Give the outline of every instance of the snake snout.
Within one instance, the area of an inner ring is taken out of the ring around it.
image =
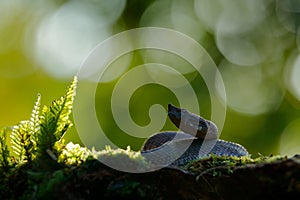
[[[173,121],[174,120],[180,120],[181,118],[181,109],[180,109],[176,107],[171,104],[168,104],[168,114],[169,118]]]

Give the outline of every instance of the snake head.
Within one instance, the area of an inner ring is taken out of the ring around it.
[[[215,124],[214,123],[199,116],[190,112],[185,109],[178,108],[172,105],[173,104],[168,104],[168,115],[170,119],[175,125],[178,128],[184,132],[195,136],[199,138],[206,139],[217,139],[218,137],[218,130]]]

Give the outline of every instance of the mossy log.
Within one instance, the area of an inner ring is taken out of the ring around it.
[[[58,163],[49,157],[45,157],[37,163],[25,164],[11,171],[7,177],[1,175],[0,184],[0,191],[1,199],[62,199],[66,200],[93,199],[270,199],[299,199],[300,195],[300,156],[297,155],[291,158],[277,156],[269,157],[265,157],[257,159],[224,157],[213,156],[203,159],[191,163],[183,169],[165,168],[156,171],[145,173],[127,173],[110,168],[93,158],[88,159],[84,162],[78,165],[68,166]],[[140,157],[131,158],[128,156],[129,159],[134,160],[138,162],[142,161]],[[119,154],[124,158],[124,151],[120,151]],[[108,156],[106,151],[106,157],[113,157],[113,155]]]
[[[144,199],[270,199],[298,199],[300,196],[300,156],[297,155],[291,158],[283,158],[276,160],[231,167],[230,169],[226,166],[219,166],[212,170],[207,169],[198,173],[192,173],[181,170],[169,168],[164,168],[157,171],[137,174],[121,172],[107,167],[96,161],[90,161],[84,165],[76,169],[70,179],[55,188],[55,197],[61,199],[137,199],[135,198]]]

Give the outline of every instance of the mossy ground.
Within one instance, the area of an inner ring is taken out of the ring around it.
[[[297,156],[290,158],[279,156],[261,157],[254,159],[247,157],[223,157],[213,155],[204,159],[200,159],[190,163],[181,170],[169,168],[164,168],[153,172],[143,173],[131,173],[123,172],[110,168],[98,161],[99,158],[112,159],[125,159],[137,166],[142,166],[147,167],[148,164],[140,154],[129,149],[125,150],[119,149],[115,150],[108,148],[102,151],[90,151],[85,148],[75,144],[63,145],[63,152],[58,160],[54,160],[47,155],[36,161],[30,164],[26,163],[21,166],[10,169],[7,173],[2,173],[0,181],[1,195],[2,199],[111,199],[115,198],[122,199],[140,198],[147,199],[163,199],[174,198],[185,199],[204,198],[209,199],[233,197],[233,192],[228,192],[225,188],[235,188],[242,191],[241,187],[247,187],[246,191],[253,187],[270,186],[269,190],[276,189],[275,193],[291,195],[300,195],[300,158]],[[83,160],[82,154],[86,154]]]
[[[209,157],[196,160],[184,166],[184,169],[190,173],[200,175],[208,174],[214,176],[229,175],[233,173],[233,169],[235,169],[238,167],[248,166],[252,164],[252,165],[256,165],[270,163],[287,159],[287,157],[278,155],[276,156],[270,155],[272,156],[259,156],[258,158],[252,159],[251,156],[244,156],[240,157],[230,156],[224,156],[210,155]]]

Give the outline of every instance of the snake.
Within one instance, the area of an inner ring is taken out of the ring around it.
[[[181,167],[195,160],[207,157],[213,154],[219,156],[234,156],[239,157],[246,156],[249,154],[245,147],[236,143],[219,139],[218,128],[213,122],[188,111],[188,110],[176,107],[172,104],[168,104],[168,116],[171,121],[181,131],[168,131],[156,133],[148,138],[144,143],[141,149],[141,155],[155,165],[160,166]]]

